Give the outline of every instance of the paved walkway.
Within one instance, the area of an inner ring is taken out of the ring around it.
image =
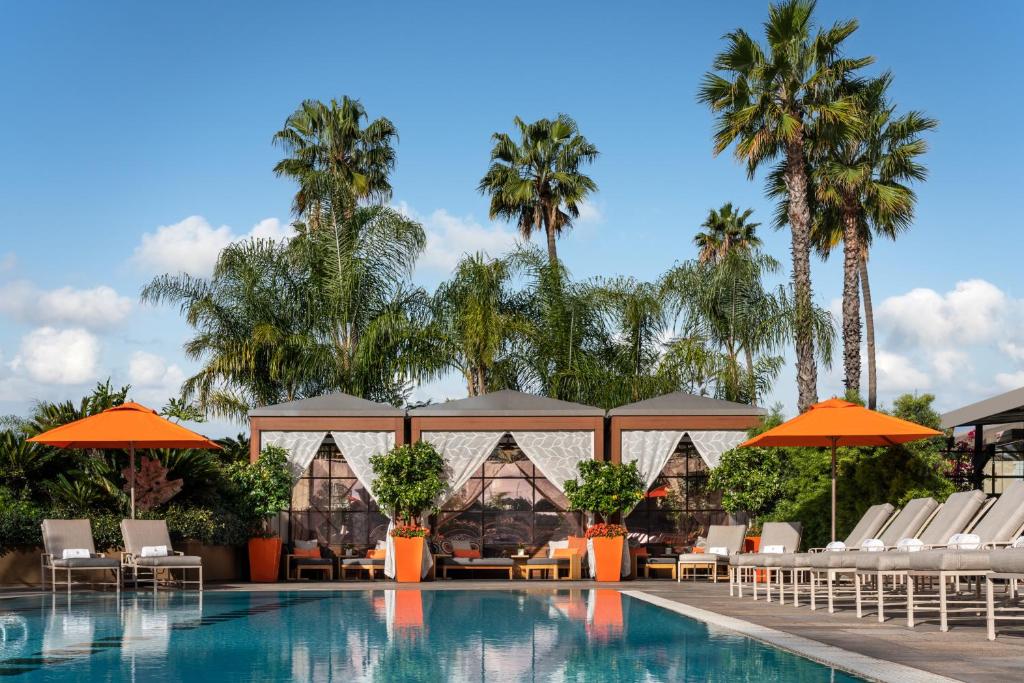
[[[963,681],[1024,681],[1024,625],[1011,630],[1002,625],[998,640],[992,642],[986,640],[983,620],[951,622],[951,631],[941,634],[936,623],[925,620],[912,629],[905,627],[903,610],[892,610],[886,623],[879,625],[873,613],[857,620],[851,603],[837,603],[837,612],[830,615],[823,606],[814,612],[805,606],[799,608],[745,598],[729,598],[727,583],[712,584],[701,581],[636,580],[613,584],[596,584],[590,581],[515,581],[456,579],[418,584],[398,584],[388,581],[317,582],[313,581],[266,584],[208,584],[208,590],[255,590],[264,591],[297,590],[530,590],[614,588],[629,592],[639,592],[680,605],[682,612],[703,610],[839,648],[854,653],[892,662]],[[13,596],[26,591],[0,591],[2,597]]]

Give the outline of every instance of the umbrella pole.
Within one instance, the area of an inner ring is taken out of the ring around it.
[[[129,453],[130,465],[129,469],[130,501],[130,518],[134,520],[135,516],[135,457],[134,444],[130,442],[129,445]]]
[[[831,446],[831,540],[836,541],[836,516],[837,502],[836,447],[837,439],[833,436]]]

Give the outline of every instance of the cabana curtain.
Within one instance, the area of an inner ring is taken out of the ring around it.
[[[621,457],[623,464],[635,460],[649,487],[660,473],[683,436],[688,436],[702,459],[709,468],[716,468],[723,453],[736,447],[746,439],[746,433],[742,431],[718,431],[626,430],[621,433]]]
[[[595,436],[593,431],[516,431],[511,433],[518,446],[537,467],[547,479],[563,493],[565,481],[579,477],[577,466],[580,461],[593,459],[594,455],[594,440]]]
[[[370,460],[372,456],[386,453],[392,449],[395,444],[395,435],[393,431],[332,431],[331,434],[350,468],[359,482],[372,497],[372,487],[374,476]]]
[[[434,431],[421,433],[421,439],[433,445],[444,457],[449,470],[448,475],[448,484],[439,505],[444,503],[461,488],[494,451],[505,432],[499,431],[479,432]]]
[[[309,466],[328,432],[272,431],[262,431],[260,435],[260,451],[269,446],[276,446],[284,449],[289,453],[287,457],[293,481],[297,481]]]

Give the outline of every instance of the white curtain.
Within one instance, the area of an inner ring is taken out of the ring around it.
[[[708,467],[713,468],[717,466],[723,453],[736,447],[748,438],[745,431],[691,431],[687,432],[696,449]]]
[[[577,478],[579,474],[577,466],[580,461],[594,459],[595,435],[593,431],[526,431],[511,433],[520,448],[550,482],[563,492],[566,481]]]
[[[465,432],[453,431],[449,432],[433,431],[421,433],[421,439],[433,445],[444,457],[448,471],[446,488],[438,505],[445,503],[467,482],[472,475],[494,451],[505,432],[501,431],[473,432]]]
[[[685,433],[681,431],[629,430],[621,432],[621,463],[636,462],[638,468],[645,481],[645,487],[649,488],[660,474]]]
[[[261,431],[260,436],[260,450],[270,445],[284,448],[288,453],[288,459],[293,481],[297,481],[309,466],[328,432],[270,431]]]
[[[340,451],[359,482],[372,497],[372,485],[375,477],[370,462],[371,456],[387,453],[395,446],[395,433],[391,431],[332,431],[331,434]]]

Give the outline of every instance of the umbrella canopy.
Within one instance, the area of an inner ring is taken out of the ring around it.
[[[884,447],[942,435],[939,431],[868,409],[853,403],[834,398],[813,405],[804,413],[743,443],[740,447],[821,447],[832,448],[832,505],[831,536],[835,541],[836,501],[836,448],[840,446]]]
[[[138,403],[128,402],[105,410],[100,413],[63,425],[31,438],[27,441],[64,448],[90,449],[124,448],[129,450],[130,461],[131,513],[133,519],[135,514],[135,488],[134,483],[135,463],[134,448],[177,448],[220,449],[219,445],[203,436],[189,430],[160,416],[157,412]]]

